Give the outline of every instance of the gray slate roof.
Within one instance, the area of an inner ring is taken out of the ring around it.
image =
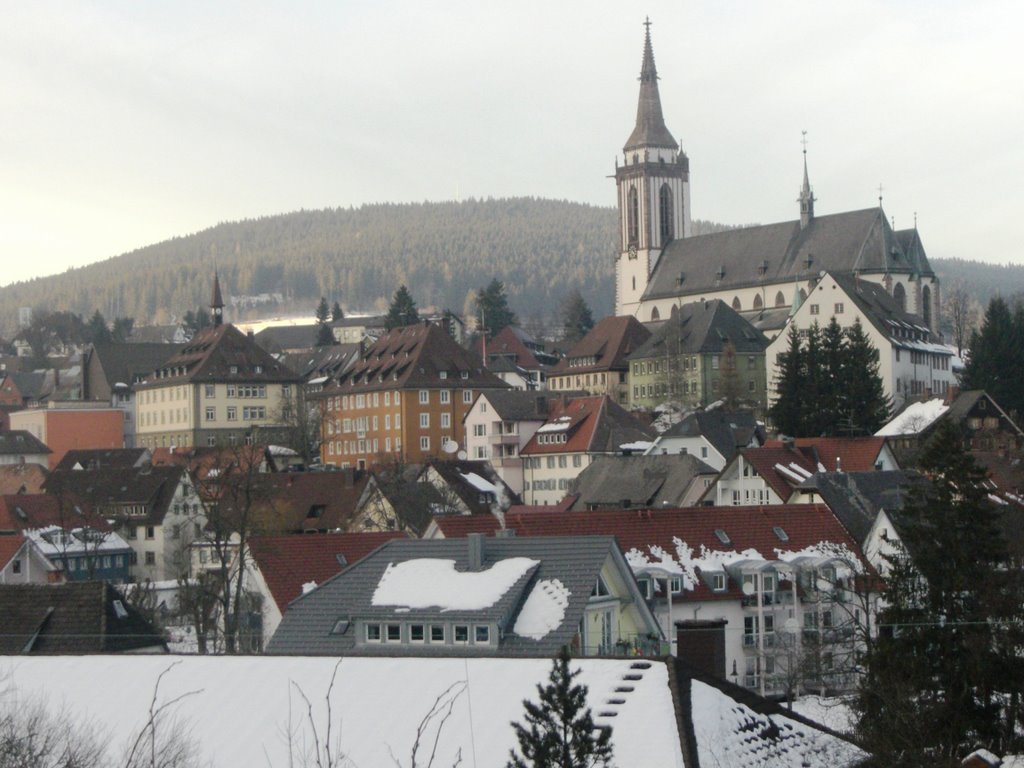
[[[663,433],[662,437],[694,437],[703,436],[728,462],[734,456],[738,449],[749,446],[752,440],[757,436],[759,444],[763,444],[765,439],[764,428],[758,424],[752,412],[747,411],[731,412],[719,410],[699,411],[688,414],[679,422]]]
[[[595,508],[620,508],[627,499],[630,506],[645,508],[680,507],[687,489],[697,475],[718,475],[715,470],[694,456],[686,454],[666,455],[614,456],[598,456],[574,481],[569,493],[579,495],[568,511],[580,511]]]
[[[489,568],[502,559],[525,557],[539,561],[492,606],[481,610],[455,610],[442,612],[438,608],[397,611],[394,606],[372,606],[372,597],[388,565],[420,558],[453,560],[458,571],[468,571],[468,539],[394,540],[384,545],[349,568],[291,603],[268,647],[268,653],[290,655],[437,655],[441,656],[493,654],[552,657],[573,639],[604,562],[610,556],[622,559],[613,536],[588,536],[584,537],[530,537],[486,538],[483,543],[482,567]],[[487,649],[480,646],[390,644],[357,644],[357,621],[362,619],[379,621],[453,623],[495,623],[499,626],[500,643]],[[570,592],[562,623],[539,641],[514,635],[513,628],[523,604],[539,580],[558,579]],[[349,619],[351,624],[345,634],[331,634],[340,619]]]
[[[803,230],[799,220],[730,230],[674,240],[666,246],[655,268],[643,300],[769,284],[805,282],[824,270],[834,273],[871,272],[933,274],[918,237],[894,232],[880,207],[815,217]],[[774,297],[769,296],[765,304],[774,305]],[[792,292],[785,294],[788,303]]]
[[[130,343],[94,344],[90,353],[97,359],[106,379],[108,387],[113,388],[115,384],[122,383],[129,386],[143,379],[184,348],[182,344],[154,343]]]
[[[763,354],[769,343],[767,337],[728,305],[719,299],[703,302],[693,302],[683,305],[674,316],[663,322],[654,334],[640,347],[627,357],[630,361],[684,354],[720,353],[730,341],[738,354]]]
[[[921,337],[930,338],[930,333],[922,318],[904,310],[882,285],[866,280],[861,280],[852,275],[830,273],[830,275],[843,290],[852,299],[868,320],[881,334],[899,344],[899,340],[893,336],[896,329],[913,333],[913,338]]]
[[[50,449],[30,432],[23,430],[14,430],[0,433],[0,455],[21,455],[44,454],[53,453]]]
[[[910,490],[924,481],[916,472],[899,470],[894,471],[846,472],[817,473],[796,488],[801,489],[815,489],[822,499],[858,543],[863,545],[879,511],[884,508],[890,515],[900,510]]]

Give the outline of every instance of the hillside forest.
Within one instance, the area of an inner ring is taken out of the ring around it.
[[[472,310],[474,293],[496,276],[505,284],[510,305],[522,321],[542,326],[553,321],[566,297],[577,288],[598,319],[612,312],[617,231],[616,210],[565,201],[517,198],[410,204],[376,204],[353,208],[296,212],[220,224],[200,232],[151,245],[94,264],[0,288],[0,335],[8,338],[15,332],[18,307],[60,309],[90,318],[97,309],[106,317],[134,318],[136,326],[180,322],[187,312],[208,305],[214,266],[220,275],[231,320],[308,312],[321,296],[340,303],[346,313],[384,311],[397,286],[407,284],[420,308],[449,308],[462,314]],[[932,263],[947,285],[960,284],[981,307],[998,291],[1007,297],[1024,290],[1024,268],[933,258]],[[704,234],[728,227],[710,222],[694,221],[694,234]]]

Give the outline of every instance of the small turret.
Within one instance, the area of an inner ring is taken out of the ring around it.
[[[211,307],[213,324],[216,327],[221,325],[223,321],[223,308],[224,306],[219,281],[219,276],[215,270],[215,276],[210,307]]]
[[[809,178],[807,166],[806,131],[803,131],[803,181],[799,199],[800,207],[800,215],[801,229],[805,229],[814,218],[814,205],[815,199],[809,183]]]

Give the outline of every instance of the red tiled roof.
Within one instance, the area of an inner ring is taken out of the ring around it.
[[[511,355],[516,365],[530,370],[539,369],[541,366],[531,350],[525,345],[520,337],[511,326],[506,326],[487,343],[486,348],[487,355],[506,356]]]
[[[4,570],[8,564],[20,551],[26,540],[23,535],[10,535],[0,536],[0,571]]]
[[[764,447],[741,449],[729,464],[733,465],[741,455],[757,472],[780,498],[784,501],[788,499],[792,489],[798,483],[777,468],[776,464],[788,468],[790,464],[795,464],[811,474],[815,474],[818,470],[816,462],[810,449],[762,446]]]
[[[251,553],[260,570],[277,606],[283,613],[291,601],[301,595],[303,584],[313,582],[321,584],[345,568],[338,560],[338,555],[342,555],[349,566],[391,539],[406,537],[400,532],[368,532],[363,533],[290,535],[262,536],[251,539],[249,544]]]
[[[346,527],[351,520],[369,479],[368,473],[340,472],[301,472],[273,473],[269,475],[270,487],[266,490],[270,496],[269,504],[284,529],[294,531],[332,530]]]
[[[624,370],[628,369],[627,356],[640,347],[652,335],[634,316],[609,316],[598,322],[577,344],[572,347],[563,359],[551,369],[550,375],[564,375],[599,371]],[[572,365],[573,359],[595,357],[595,363],[591,365]]]
[[[505,526],[520,536],[553,536],[614,535],[624,555],[634,549],[649,554],[651,546],[658,547],[675,556],[677,539],[698,552],[704,547],[711,551],[738,552],[753,549],[767,559],[774,559],[777,550],[794,552],[825,542],[843,545],[863,561],[859,548],[835,515],[825,505],[770,505],[761,506],[698,507],[673,509],[584,511],[580,512],[533,512],[518,515],[511,510],[505,515]],[[435,523],[445,538],[459,538],[473,532],[493,536],[501,526],[492,514],[466,516],[445,516],[435,518]],[[736,599],[740,591],[734,586],[726,593],[715,593],[701,582],[686,598],[695,600]],[[714,532],[720,528],[732,543],[725,545]],[[781,528],[789,538],[782,542],[775,532],[776,527]]]
[[[98,516],[89,514],[90,510],[86,509],[84,518],[75,512],[71,504],[66,502],[62,510],[61,501],[57,496],[42,494],[20,494],[0,496],[0,531],[19,531],[46,527],[55,525],[72,529],[86,524],[98,530],[111,530],[106,520]]]
[[[549,419],[528,442],[521,451],[522,455],[551,453],[584,452],[589,448],[608,396],[596,396],[576,398],[566,401],[553,401]],[[555,436],[566,434],[566,443],[540,443],[541,436]],[[566,429],[550,431],[551,427],[566,424]]]
[[[871,471],[875,469],[875,463],[885,444],[885,437],[865,436],[867,437],[845,437],[796,438],[794,442],[798,449],[809,448],[814,450],[820,463],[830,472],[839,470],[851,472]],[[765,447],[782,447],[781,441],[767,441]]]

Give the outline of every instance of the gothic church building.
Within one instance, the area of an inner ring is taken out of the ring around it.
[[[881,285],[903,311],[918,318],[936,336],[938,329],[939,283],[927,260],[917,229],[893,230],[880,205],[868,209],[817,216],[804,153],[803,181],[799,199],[799,218],[786,222],[693,236],[691,228],[689,161],[664,122],[648,22],[645,35],[636,123],[616,164],[615,174],[620,225],[620,250],[616,265],[616,315],[632,315],[644,323],[668,318],[683,303],[720,298],[770,336],[778,333],[825,273],[847,275]]]

